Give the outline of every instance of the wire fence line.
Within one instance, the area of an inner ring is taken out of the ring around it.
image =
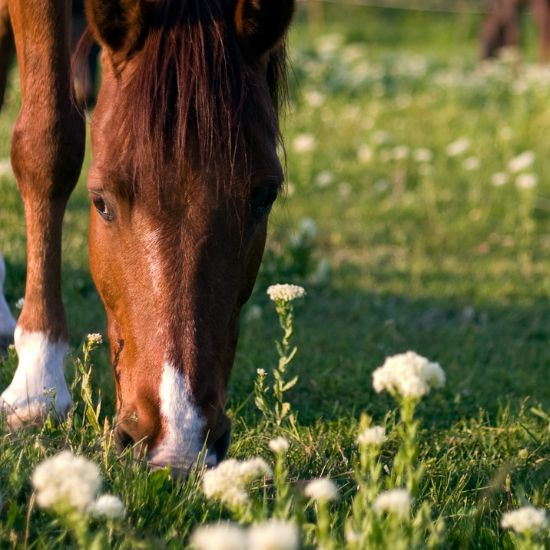
[[[446,13],[458,13],[485,14],[489,12],[491,4],[491,0],[456,0],[452,1],[446,0],[297,0],[301,3],[310,5],[314,3],[341,4],[342,6],[349,5],[369,7],[415,11]]]

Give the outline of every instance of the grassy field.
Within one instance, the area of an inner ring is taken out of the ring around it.
[[[392,428],[395,422],[393,399],[374,393],[371,372],[393,354],[413,350],[441,364],[448,378],[445,387],[422,401],[416,415],[422,425],[416,438],[425,472],[415,503],[429,502],[433,518],[445,520],[442,548],[514,548],[514,539],[499,527],[502,513],[527,503],[550,508],[550,179],[550,71],[511,59],[489,67],[478,67],[476,37],[480,22],[476,16],[424,14],[356,8],[332,9],[323,28],[310,30],[300,17],[291,38],[291,105],[284,122],[288,169],[287,196],[276,205],[270,223],[270,242],[257,290],[243,313],[243,330],[230,386],[229,409],[234,427],[230,456],[241,459],[261,456],[273,462],[267,444],[275,435],[283,435],[291,442],[287,460],[290,480],[298,482],[322,476],[333,478],[340,491],[340,501],[331,507],[331,537],[336,549],[345,547],[344,526],[357,485],[353,478],[359,417],[363,411]],[[83,416],[82,377],[75,365],[87,333],[105,332],[105,317],[89,275],[86,247],[88,221],[85,168],[66,215],[64,242],[64,296],[69,318],[73,350],[67,368],[78,406],[67,425],[0,436],[0,548],[56,548],[77,545],[62,520],[34,505],[30,476],[39,461],[67,447],[101,465],[105,490],[121,497],[128,512],[126,519],[110,528],[113,547],[183,547],[197,525],[239,516],[206,499],[195,476],[183,484],[131,462],[130,455],[116,456],[109,443],[109,429],[97,429]],[[291,368],[300,380],[288,397],[297,416],[297,426],[277,429],[264,421],[255,406],[253,394],[257,368],[270,371],[278,362],[273,342],[278,336],[277,316],[265,293],[266,286],[280,281],[302,284],[309,294],[296,305],[295,334],[299,352]],[[12,308],[24,293],[25,241],[22,208],[12,175],[4,167],[0,180],[0,246],[8,268],[6,295]],[[115,411],[106,343],[93,352],[92,386],[95,403],[102,394],[101,426]],[[0,160],[9,157],[9,135],[19,107],[15,71],[6,106],[0,117]],[[316,548],[314,505],[308,504],[299,518],[304,548]],[[5,388],[16,365],[13,355],[0,365],[0,387]],[[393,431],[380,461],[391,465],[400,436]],[[526,20],[526,61],[535,57],[532,33]]]

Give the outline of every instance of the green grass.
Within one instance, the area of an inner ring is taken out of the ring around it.
[[[231,457],[269,456],[266,446],[270,436],[254,407],[253,388],[256,368],[270,369],[277,360],[272,340],[278,336],[276,316],[264,293],[266,283],[299,282],[308,287],[308,298],[298,305],[296,318],[298,386],[290,393],[299,421],[298,436],[293,436],[288,468],[293,481],[326,475],[338,481],[344,495],[334,514],[335,533],[343,524],[353,489],[351,462],[359,415],[365,410],[379,422],[393,405],[391,400],[373,393],[370,374],[389,355],[410,349],[441,363],[448,376],[446,388],[425,400],[419,409],[421,457],[427,468],[422,494],[447,524],[447,548],[511,548],[512,541],[498,526],[503,512],[528,500],[538,506],[550,507],[550,383],[550,179],[550,80],[539,71],[502,65],[489,77],[476,70],[478,17],[429,15],[355,8],[334,10],[327,12],[327,33],[340,32],[341,42],[331,50],[324,32],[307,30],[301,16],[292,38],[291,108],[284,124],[287,145],[289,194],[277,204],[270,222],[269,258],[275,267],[264,270],[251,304],[261,307],[262,317],[251,322],[244,311],[243,329],[230,386],[228,407],[234,423]],[[174,483],[162,472],[153,473],[102,447],[101,440],[76,414],[74,425],[0,436],[0,547],[58,548],[75,544],[54,516],[31,506],[30,474],[38,462],[66,446],[102,464],[107,490],[120,496],[128,508],[127,530],[116,533],[114,546],[131,547],[130,535],[152,544],[179,548],[196,525],[229,516],[218,506],[205,501],[193,480],[185,484]],[[68,208],[64,234],[64,292],[75,355],[88,332],[105,332],[105,317],[89,274],[86,247],[88,204],[84,187],[89,158]],[[7,263],[6,297],[12,307],[24,293],[25,241],[22,207],[12,177],[0,177],[0,247]],[[331,264],[331,277],[320,283],[289,260],[290,236],[304,217],[313,218],[320,229],[313,250],[313,263],[323,258]],[[535,152],[535,163],[529,170],[540,177],[535,189],[517,189],[514,176],[502,187],[491,186],[492,174],[506,170],[509,160],[526,149]],[[106,345],[94,354],[93,384],[103,394],[103,414],[114,415],[114,399]],[[0,159],[9,156],[9,134],[19,106],[14,73],[7,104],[0,116]],[[425,169],[411,158],[394,159],[400,145],[431,150],[434,158]],[[314,136],[316,147],[309,153],[296,153],[293,140],[303,132]],[[447,145],[463,136],[472,143],[466,154],[451,158],[446,152]],[[6,386],[15,367],[14,357],[0,365],[0,387]],[[323,95],[322,107],[308,105],[312,90]],[[324,188],[317,184],[318,175],[328,170],[332,181]],[[480,168],[468,171],[463,161],[474,155]],[[371,149],[371,161],[358,161],[357,150]],[[527,57],[534,58],[533,37],[529,32]],[[67,363],[68,380],[75,379],[73,359]],[[391,447],[383,459],[391,461]]]

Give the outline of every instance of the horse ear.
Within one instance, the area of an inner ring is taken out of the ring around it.
[[[144,13],[143,0],[86,0],[86,13],[89,26],[98,42],[116,54],[127,55],[138,47],[144,28]]]
[[[254,55],[261,56],[276,47],[284,38],[291,21],[295,6],[295,0],[237,0],[234,17],[235,28],[239,38],[249,52]]]

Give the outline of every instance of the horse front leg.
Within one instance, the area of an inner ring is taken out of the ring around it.
[[[21,78],[22,106],[12,137],[11,159],[19,190],[24,204],[27,235],[27,271],[25,301],[15,332],[14,340],[19,362],[12,383],[2,394],[0,402],[11,427],[15,428],[24,423],[41,423],[51,410],[62,418],[71,402],[64,376],[64,361],[68,346],[68,333],[61,294],[61,242],[62,222],[66,204],[79,176],[84,152],[84,120],[71,101],[70,60],[69,47],[70,9],[69,0],[32,1],[26,0],[8,0]]]

